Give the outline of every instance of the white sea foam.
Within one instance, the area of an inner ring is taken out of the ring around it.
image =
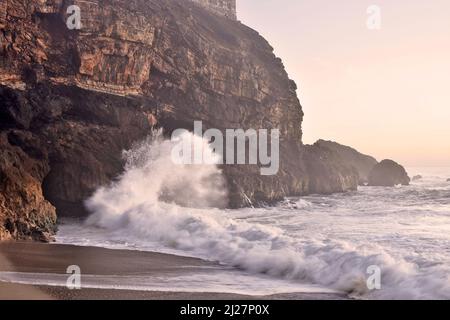
[[[224,293],[250,295],[274,295],[289,292],[330,294],[336,294],[335,291],[312,285],[300,285],[281,280],[273,279],[264,276],[244,274],[231,270],[216,270],[212,269],[207,272],[183,273],[179,274],[171,273],[160,275],[91,275],[83,274],[80,285],[82,289],[89,288],[123,290],[152,291],[187,292],[212,293]],[[44,273],[6,272],[0,272],[0,281],[23,284],[42,285],[61,287],[67,286],[67,274]]]
[[[97,191],[86,203],[92,213],[82,234],[75,234],[63,226],[58,238],[59,242],[97,244],[176,253],[195,256],[217,261],[252,274],[263,274],[279,279],[287,279],[292,282],[318,284],[364,298],[421,299],[428,298],[450,299],[450,255],[448,251],[450,223],[448,214],[449,202],[444,201],[450,189],[445,189],[428,202],[413,203],[415,198],[407,193],[413,191],[426,196],[430,186],[385,189],[381,188],[362,188],[361,192],[325,197],[316,196],[290,200],[275,208],[231,210],[216,209],[224,204],[226,194],[220,170],[215,165],[174,165],[170,160],[171,142],[157,138],[147,140],[124,154],[128,160],[125,173],[114,183]],[[367,268],[372,265],[380,266],[382,273],[382,290],[369,291],[366,284]],[[427,204],[433,207],[424,213]]]

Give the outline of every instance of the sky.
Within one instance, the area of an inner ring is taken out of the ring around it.
[[[336,141],[353,147],[380,160],[390,158],[408,166],[450,166],[450,0],[442,0],[237,0],[239,20],[256,30],[268,40],[275,49],[275,54],[281,58],[291,79],[295,80],[299,88],[297,92],[305,114],[303,125],[304,143],[312,143],[320,138]],[[375,12],[366,12],[371,5],[375,5],[380,9],[379,21]],[[379,29],[368,28],[368,20],[373,27],[379,22]]]

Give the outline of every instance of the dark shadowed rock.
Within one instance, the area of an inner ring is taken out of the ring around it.
[[[336,192],[336,190],[345,191],[356,190],[359,178],[357,170],[342,159],[339,153],[333,150],[316,143],[311,146],[305,146],[306,150],[303,155],[303,162],[305,163],[308,174],[308,189],[311,193],[330,194]]]
[[[423,179],[423,176],[419,175],[415,175],[412,179],[412,181],[417,181]]]
[[[397,185],[409,185],[410,179],[404,167],[392,160],[383,160],[373,168],[369,176],[369,186],[389,186],[391,187]]]
[[[448,181],[446,182],[450,182],[450,178],[446,180]]]
[[[368,183],[368,178],[371,171],[378,162],[375,158],[361,153],[353,148],[346,146],[340,144],[332,141],[319,140],[315,143],[320,147],[327,148],[336,152],[344,164],[351,166],[356,169],[359,177],[359,184],[363,185]]]
[[[41,181],[48,172],[49,168],[46,162],[33,155],[33,152],[28,153],[21,148],[17,140],[13,145],[8,140],[6,133],[0,133],[0,239],[15,239],[28,240],[47,241],[51,239],[51,234],[55,231],[56,217],[55,208],[44,198],[41,186]],[[21,138],[25,140],[32,139],[32,135],[24,133]],[[38,143],[34,140],[34,148],[38,148]]]

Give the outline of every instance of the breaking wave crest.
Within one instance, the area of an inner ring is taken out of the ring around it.
[[[219,210],[226,202],[226,191],[221,171],[214,165],[174,165],[170,159],[173,142],[162,139],[160,135],[146,140],[124,154],[127,160],[126,171],[110,186],[101,188],[87,201],[86,206],[92,213],[86,224],[108,230],[115,237],[138,243],[147,242],[156,244],[160,247],[174,249],[181,253],[215,261],[254,273],[261,273],[294,281],[319,284],[360,297],[377,298],[450,298],[450,282],[448,265],[442,264],[424,266],[392,255],[376,244],[353,244],[348,241],[330,239],[325,233],[312,237],[303,238],[301,233],[294,235],[281,228],[245,219],[249,214],[264,214],[263,209]],[[372,265],[380,266],[382,273],[382,290],[369,291],[366,284],[367,268]],[[290,204],[295,209],[311,209],[312,203],[302,200]],[[208,144],[197,137],[193,137],[197,143]],[[288,206],[284,206],[282,210],[293,210]],[[282,214],[275,219],[283,219]]]

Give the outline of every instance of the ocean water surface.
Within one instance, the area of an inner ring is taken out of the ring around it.
[[[57,237],[57,243],[158,252],[197,257],[218,262],[222,267],[206,273],[160,279],[140,276],[114,279],[88,278],[88,287],[102,287],[115,281],[119,288],[146,290],[230,292],[258,295],[297,292],[339,292],[358,299],[450,299],[450,183],[446,181],[450,176],[450,168],[407,168],[410,176],[419,174],[424,177],[407,186],[389,188],[379,187],[360,187],[358,191],[328,196],[315,195],[299,198],[289,198],[273,207],[230,210],[215,209],[213,204],[226,194],[222,187],[220,170],[213,166],[200,166],[194,170],[188,166],[174,166],[170,160],[171,142],[152,138],[124,154],[128,161],[125,173],[114,183],[98,190],[86,203],[92,214],[86,222],[62,221]],[[369,290],[367,286],[369,266],[377,266],[381,272],[381,289]],[[186,205],[186,199],[200,206]]]

